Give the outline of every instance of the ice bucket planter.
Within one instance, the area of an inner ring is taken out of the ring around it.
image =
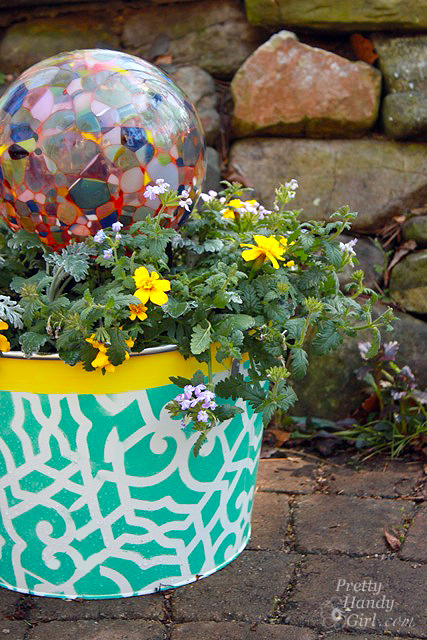
[[[179,420],[172,420],[164,407],[180,390],[169,382],[169,375],[189,376],[202,366],[194,360],[184,360],[174,348],[164,347],[145,351],[103,377],[99,371],[88,373],[78,366],[70,367],[54,356],[24,359],[17,354],[6,354],[0,361],[0,555],[0,585],[20,592],[63,598],[113,598],[145,594],[182,585],[209,575],[230,562],[243,550],[250,536],[250,520],[262,430],[260,415],[246,411],[213,430],[196,459],[191,449],[198,436],[191,429],[181,430]]]

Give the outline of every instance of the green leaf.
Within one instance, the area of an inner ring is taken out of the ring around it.
[[[323,355],[336,348],[341,344],[342,338],[336,329],[335,324],[331,321],[327,321],[320,324],[317,332],[311,346],[313,354],[318,355]]]
[[[227,336],[231,334],[233,330],[245,331],[255,326],[254,318],[247,314],[220,314],[215,317],[214,330],[218,333]]]
[[[6,321],[10,323],[13,327],[20,329],[24,326],[20,316],[24,313],[24,308],[17,303],[8,296],[0,295],[0,320]]]
[[[40,271],[30,277],[25,277],[17,276],[13,277],[9,285],[12,290],[19,293],[24,285],[33,284],[38,284],[46,277],[46,273],[44,271]]]
[[[284,326],[287,331],[287,338],[298,341],[301,338],[304,326],[305,320],[304,318],[299,318],[295,317],[290,319],[286,322]]]
[[[83,368],[87,371],[94,371],[94,368],[91,363],[96,357],[98,353],[98,350],[90,344],[86,342],[81,344],[80,351],[80,357],[82,364]]]
[[[377,354],[380,347],[381,340],[381,336],[380,332],[377,327],[372,327],[373,336],[370,347],[366,353],[365,356],[366,359],[369,359],[373,357]]]
[[[202,324],[198,324],[193,328],[190,345],[192,353],[196,355],[200,354],[207,350],[210,346],[211,340],[211,324],[206,320],[207,327],[202,326]]]
[[[244,376],[240,373],[228,377],[218,382],[215,387],[215,391],[217,395],[223,398],[227,398],[231,397],[234,401],[240,396],[245,385]]]
[[[342,253],[338,246],[327,240],[322,240],[322,244],[325,254],[325,255],[328,260],[335,268],[339,268],[341,266],[343,258]]]
[[[214,411],[215,416],[220,422],[226,420],[230,419],[237,414],[245,412],[243,409],[234,405],[225,404],[223,405],[218,405]]]
[[[302,378],[305,374],[307,370],[308,364],[308,358],[307,354],[305,350],[299,347],[292,347],[291,352],[291,367],[292,371],[296,378]]]
[[[10,237],[7,243],[9,248],[13,250],[18,249],[31,249],[33,248],[42,249],[44,246],[39,237],[36,233],[32,233],[22,230],[20,230]]]
[[[123,333],[120,329],[114,328],[109,329],[110,341],[110,345],[107,351],[108,358],[111,363],[115,366],[121,364],[124,360],[127,352],[129,348],[125,342],[125,337]]]
[[[19,339],[22,349],[25,355],[29,355],[38,353],[41,347],[45,344],[49,337],[45,334],[40,334],[33,331],[27,331],[20,336]]]
[[[223,248],[224,244],[220,239],[216,238],[214,239],[210,239],[205,241],[203,245],[203,250],[209,252],[218,252]]]
[[[189,309],[193,308],[194,304],[187,302],[180,302],[175,299],[170,295],[166,304],[162,306],[162,309],[165,313],[173,318],[177,318],[181,316],[186,313]]]
[[[311,234],[307,233],[301,233],[299,237],[299,240],[301,245],[307,254],[309,252],[315,240],[315,239]]]
[[[247,384],[246,383],[243,395],[244,399],[250,404],[255,411],[259,411],[262,404],[265,400],[266,392],[259,383],[255,383],[251,385]]]
[[[187,385],[191,384],[191,380],[187,378],[185,378],[181,376],[170,376],[169,378],[173,384],[174,384],[180,388],[184,388]]]
[[[77,243],[75,244],[71,244],[61,250],[61,254],[55,253],[47,255],[45,257],[46,262],[53,265],[57,269],[61,269],[66,273],[72,276],[75,281],[81,281],[88,275],[89,267],[89,259],[92,251],[94,250],[82,243]]]

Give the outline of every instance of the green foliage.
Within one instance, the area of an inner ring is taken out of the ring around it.
[[[169,227],[168,208],[178,206],[180,196],[171,189],[160,195],[163,207],[158,216],[139,221],[128,230],[106,229],[95,239],[89,238],[55,253],[41,243],[37,236],[22,230],[14,234],[0,221],[0,318],[9,324],[6,335],[13,349],[22,349],[25,354],[57,352],[71,366],[80,361],[88,372],[100,366],[105,373],[125,364],[129,351],[173,343],[185,357],[193,356],[208,367],[208,390],[220,399],[205,410],[196,405],[183,411],[178,401],[169,404],[173,418],[192,419],[192,428],[200,433],[196,448],[201,446],[210,428],[241,410],[221,400],[244,400],[268,422],[276,410],[287,411],[297,398],[291,382],[306,375],[310,353],[324,354],[338,347],[344,337],[365,328],[374,332],[369,354],[379,349],[379,327],[391,323],[390,311],[373,320],[371,309],[375,294],[363,288],[362,275],[356,272],[347,293],[341,292],[337,274],[349,261],[349,253],[341,247],[337,236],[349,228],[354,217],[344,206],[327,221],[300,222],[298,212],[288,209],[296,188],[295,180],[276,189],[274,211],[268,212],[257,203],[247,203],[251,191],[238,184],[226,182],[219,196],[196,204],[191,216],[178,231]],[[259,250],[258,235],[270,247],[271,253],[261,249],[257,259],[247,261],[241,256],[247,244]],[[199,370],[192,379],[171,378],[181,388],[206,384],[204,374]],[[213,377],[213,357],[230,371],[220,382]],[[171,285],[163,287],[169,300],[159,305],[157,282],[164,280]],[[134,275],[139,266],[147,268],[150,282],[143,284]],[[249,362],[244,374],[235,367],[249,353]],[[232,219],[222,216],[226,208],[234,212]],[[278,259],[279,269],[270,259],[271,255]]]

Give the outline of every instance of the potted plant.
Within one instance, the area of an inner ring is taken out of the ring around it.
[[[340,289],[336,273],[352,260],[352,245],[339,243],[340,233],[349,228],[354,215],[344,207],[326,222],[302,222],[288,206],[297,186],[295,179],[275,190],[273,211],[266,210],[239,184],[225,183],[222,193],[199,193],[204,161],[197,117],[185,98],[170,91],[170,80],[137,59],[118,52],[96,50],[63,54],[25,72],[0,103],[4,116],[0,154],[3,204],[0,226],[0,505],[0,585],[23,592],[60,597],[104,598],[137,595],[184,584],[215,572],[239,554],[247,542],[262,430],[278,409],[286,412],[296,399],[291,380],[304,375],[308,362],[308,343],[312,353],[321,354],[339,346],[343,335],[369,328],[373,334],[370,355],[379,348],[379,327],[390,322],[390,311],[373,320],[370,307],[376,296],[364,288],[359,270],[345,295]]]
[[[221,194],[202,194],[190,218],[179,230],[166,227],[168,213],[147,218],[123,232],[118,222],[105,231],[56,253],[46,249],[36,236],[23,230],[13,234],[2,224],[0,237],[2,261],[0,311],[2,446],[1,450],[3,518],[2,584],[22,591],[67,597],[111,597],[143,593],[188,582],[222,567],[240,552],[249,538],[251,505],[262,428],[278,409],[285,411],[296,401],[291,379],[305,375],[308,361],[307,343],[317,355],[339,346],[343,335],[367,328],[373,331],[372,355],[379,344],[379,326],[390,321],[389,312],[374,321],[371,316],[372,293],[364,291],[361,272],[356,271],[347,296],[340,290],[336,273],[352,259],[352,246],[340,244],[339,237],[355,217],[344,208],[328,222],[299,222],[297,213],[287,208],[297,186],[293,180],[276,191],[273,211],[267,211],[238,184],[226,184]],[[183,199],[162,181],[150,188],[160,196],[165,211]]]

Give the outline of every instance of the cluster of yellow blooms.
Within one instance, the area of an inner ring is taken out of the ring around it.
[[[10,351],[10,344],[7,338],[2,334],[0,334],[0,352],[5,352]],[[0,330],[4,330],[8,329],[8,325],[5,321],[0,321]]]
[[[235,219],[236,217],[235,211],[229,207],[233,207],[236,209],[244,208],[247,204],[251,206],[255,206],[259,203],[255,200],[251,200],[243,201],[239,199],[233,199],[229,201],[226,209],[223,212],[223,218]]]
[[[107,348],[104,343],[102,343],[94,339],[95,333],[85,340],[95,348],[98,349],[98,353],[94,360],[90,364],[95,368],[104,368],[108,372],[115,372],[115,367],[109,360],[107,354]],[[135,342],[131,339],[126,340],[126,345],[131,349]],[[126,352],[125,360],[130,358],[129,352]]]
[[[130,312],[129,318],[134,321],[137,317],[141,321],[147,318],[147,309],[146,304],[149,300],[155,304],[162,305],[166,303],[169,298],[165,292],[170,290],[170,282],[165,279],[160,279],[159,274],[154,271],[150,274],[145,267],[140,267],[135,270],[133,277],[137,288],[133,295],[142,301],[140,304],[132,304],[129,306]],[[85,340],[99,351],[95,358],[90,364],[95,368],[105,369],[108,372],[115,372],[115,366],[109,361],[105,344],[95,340],[95,333]],[[125,340],[127,347],[132,348],[135,342],[132,339]],[[129,359],[129,352],[126,352],[125,360]]]

